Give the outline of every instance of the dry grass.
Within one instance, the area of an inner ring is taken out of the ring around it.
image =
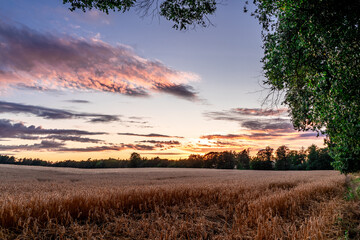
[[[116,169],[86,170],[0,165],[0,239],[337,239],[344,236],[344,227],[341,223],[345,217],[344,210],[349,203],[344,200],[344,177],[334,171],[284,172],[189,169]]]

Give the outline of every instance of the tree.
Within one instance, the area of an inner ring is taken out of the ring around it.
[[[277,150],[276,151],[276,156],[275,169],[278,170],[289,170],[290,168],[290,162],[288,156],[289,149],[287,146],[283,145],[284,146],[279,146]]]
[[[207,16],[216,12],[216,0],[166,0],[162,1],[156,0],[83,0],[63,0],[63,4],[70,4],[70,10],[73,11],[80,8],[83,11],[90,10],[94,8],[99,10],[108,14],[111,11],[118,11],[125,12],[133,8],[142,16],[150,14],[158,14],[170,21],[174,22],[173,28],[182,30],[187,28],[190,25],[196,25],[207,26],[210,22]]]
[[[272,93],[276,95],[279,100],[284,92],[283,103],[289,107],[289,113],[296,130],[312,130],[327,136],[326,142],[329,148],[329,152],[335,159],[332,166],[344,173],[354,172],[360,170],[360,90],[359,86],[360,68],[360,5],[360,1],[314,0],[299,1],[287,0],[253,0],[256,10],[252,13],[259,21],[263,28],[262,34],[263,38],[264,58],[262,59],[264,72],[266,77],[264,84],[269,86]],[[107,13],[111,10],[126,11],[133,7],[137,9],[143,9],[143,13],[154,12],[175,23],[174,28],[182,30],[195,23],[206,27],[209,23],[207,17],[216,11],[217,0],[165,0],[161,1],[147,0],[63,0],[63,3],[70,3],[70,10],[96,8]],[[155,3],[159,4],[159,9],[150,7]]]
[[[257,155],[250,163],[250,168],[256,170],[272,170],[273,168],[273,161],[272,163],[273,155],[272,156],[273,150],[274,149],[268,146],[264,149],[262,149],[258,151]]]
[[[264,149],[262,149],[258,151],[257,156],[259,160],[264,161],[270,161],[268,162],[272,161],[273,157],[273,151],[274,149],[269,146],[268,146]]]
[[[204,160],[204,167],[207,168],[216,168],[217,166],[218,159],[219,153],[217,152],[210,152],[206,154],[205,154],[203,158]]]
[[[130,157],[129,167],[134,168],[140,167],[142,159],[141,161],[141,159],[140,154],[139,154],[135,152],[133,152]]]
[[[316,145],[312,145],[307,149],[308,153],[308,164],[307,169],[310,170],[329,170],[333,169],[330,163],[334,160],[330,157],[328,149],[326,148],[319,149]]]
[[[244,149],[243,151],[237,154],[237,169],[249,169],[250,167],[250,162],[249,149]]]
[[[234,169],[235,167],[235,153],[231,151],[226,151],[219,153],[217,160],[217,164],[216,168],[221,169]]]
[[[186,167],[198,168],[202,168],[204,164],[203,156],[202,156],[198,154],[191,154],[188,158],[188,160],[186,162]]]
[[[9,157],[11,156],[1,155],[0,156],[0,164],[14,164],[15,162],[15,157],[13,156]]]
[[[289,151],[288,156],[289,161],[291,166],[291,169],[296,170],[305,170],[306,168],[307,163],[306,160],[307,155],[304,149],[302,148],[300,151],[292,150]]]
[[[360,68],[360,33],[359,29],[360,21],[360,1],[352,1],[344,2],[333,0],[282,1],[265,0],[257,2],[258,10],[257,15],[264,28],[264,47],[265,55],[263,59],[264,69],[266,78],[265,82],[274,91],[284,91],[284,103],[289,106],[291,118],[296,130],[313,130],[327,135],[326,143],[335,159],[334,167],[344,173],[352,172],[360,170],[360,90],[359,86]]]

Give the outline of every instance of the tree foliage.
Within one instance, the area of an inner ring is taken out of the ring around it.
[[[142,159],[141,160],[140,154],[139,154],[135,152],[133,152],[130,157],[129,162],[129,167],[134,168],[140,167]]]
[[[360,170],[360,40],[360,33],[359,29],[360,19],[360,1],[343,2],[334,0],[319,0],[295,1],[285,0],[279,1],[265,0],[256,2],[258,8],[256,15],[263,25],[264,49],[265,55],[262,61],[266,78],[265,83],[270,86],[273,91],[284,91],[284,103],[289,106],[293,124],[297,130],[313,130],[327,135],[326,142],[334,159],[334,167],[344,173],[352,172]]]
[[[276,156],[275,169],[278,170],[289,170],[290,168],[289,150],[290,149],[286,146],[285,145],[278,147],[278,149],[276,151]]]
[[[85,12],[86,10],[97,9],[108,14],[111,11],[118,11],[125,12],[133,8],[143,16],[149,14],[153,15],[157,14],[174,23],[173,28],[181,30],[186,29],[188,26],[195,25],[207,26],[210,22],[207,16],[213,14],[216,10],[216,0],[162,0],[164,1],[156,0],[63,0],[63,4],[70,4],[69,10],[73,11],[79,9]]]
[[[237,157],[237,169],[249,169],[250,167],[250,161],[251,159],[250,154],[250,150],[248,149],[244,149],[244,150],[237,154],[236,159]]]
[[[255,157],[251,157],[249,149],[245,149],[240,152],[231,151],[217,152],[210,152],[204,155],[197,154],[193,154],[184,159],[172,160],[156,157],[150,159],[141,157],[139,153],[133,152],[128,160],[112,159],[114,158],[94,160],[89,159],[81,161],[69,160],[54,162],[45,161],[40,159],[24,158],[18,159],[12,156],[0,155],[0,164],[30,165],[37,166],[60,167],[83,168],[136,168],[159,167],[188,168],[204,168],[227,169],[243,169],[266,170],[273,170],[275,164],[275,170],[325,170],[332,169],[331,162],[334,160],[329,156],[329,152],[327,148],[319,148],[314,144],[305,151],[288,150],[286,146],[281,146],[277,149],[275,158],[272,153],[273,149],[269,147],[260,150]],[[285,159],[284,158],[288,159],[287,165],[277,164]]]
[[[273,151],[274,149],[268,146],[264,149],[260,149],[257,154],[255,158],[250,162],[250,168],[256,170],[272,170],[273,168]]]

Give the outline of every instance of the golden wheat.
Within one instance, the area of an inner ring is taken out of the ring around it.
[[[111,169],[89,170],[35,167],[1,165],[0,170],[0,239],[260,239],[335,239],[343,234],[341,225],[337,223],[342,217],[344,205],[344,176],[332,171],[293,172],[220,170],[190,169]]]

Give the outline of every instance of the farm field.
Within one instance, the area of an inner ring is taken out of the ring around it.
[[[199,169],[162,169],[158,168],[138,169],[77,169],[6,165],[0,165],[0,239],[338,239],[344,238],[344,222],[349,217],[347,209],[351,203],[344,200],[345,190],[345,176],[333,171],[254,171]]]

